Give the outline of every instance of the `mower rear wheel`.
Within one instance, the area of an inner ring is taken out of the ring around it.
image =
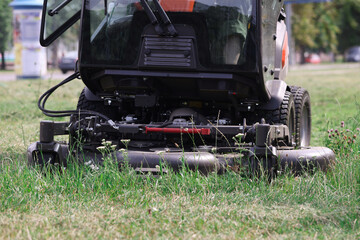
[[[293,94],[289,91],[286,91],[282,102],[279,108],[271,111],[267,111],[265,114],[265,119],[267,123],[274,124],[283,124],[287,126],[288,126],[291,139],[289,140],[292,144],[294,142],[295,128],[295,106]]]
[[[102,100],[96,101],[87,99],[85,93],[85,87],[80,94],[77,106],[77,110],[87,110],[97,112],[102,114],[113,120],[115,120],[117,115],[117,108],[112,106],[106,106]]]
[[[73,114],[70,121],[73,123],[81,122],[84,119],[90,115],[86,114],[81,114],[80,110],[81,111],[90,111],[99,113],[109,118],[109,119],[116,120],[118,110],[117,107],[111,106],[106,106],[101,99],[97,100],[91,100],[87,99],[85,92],[85,87],[81,93],[78,101],[77,108],[78,114]],[[87,137],[78,132],[75,126],[78,126],[78,124],[72,124],[73,128],[70,128],[69,139],[69,144],[71,149],[77,149],[82,147],[83,139]]]
[[[303,88],[295,86],[291,86],[291,91],[294,97],[295,105],[295,142],[297,147],[306,147],[310,145],[311,131],[311,109],[310,98],[309,94],[307,90]]]

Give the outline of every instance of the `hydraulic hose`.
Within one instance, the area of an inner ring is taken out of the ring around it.
[[[46,109],[45,106],[46,102],[53,92],[55,92],[59,87],[64,85],[79,77],[80,73],[79,72],[75,72],[75,73],[71,75],[64,80],[59,83],[48,90],[43,94],[40,97],[38,101],[38,108],[42,111],[44,115],[51,117],[65,117],[70,116],[74,114],[91,115],[95,115],[100,117],[107,121],[111,121],[108,117],[100,113],[94,111],[84,110],[63,110],[59,111],[51,110]]]

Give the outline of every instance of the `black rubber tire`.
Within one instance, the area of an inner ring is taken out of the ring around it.
[[[310,96],[307,90],[303,88],[295,86],[291,86],[291,91],[294,97],[295,107],[295,139],[296,147],[300,148],[301,147],[306,147],[310,145],[311,133],[311,109]]]
[[[118,114],[117,107],[111,106],[106,106],[102,100],[96,101],[87,99],[85,93],[85,87],[80,94],[77,106],[77,111],[82,110],[86,111],[87,110],[99,113],[113,120],[117,120],[116,118]],[[79,133],[72,128],[70,128],[69,139],[69,144],[71,149],[81,149],[82,147],[82,137],[79,137]],[[71,123],[76,123],[77,121],[89,116],[90,115],[78,114],[73,114],[70,119]]]
[[[292,93],[288,91],[286,91],[282,102],[279,108],[275,110],[271,111],[266,111],[265,115],[265,119],[267,123],[272,124],[283,124],[288,126],[291,138],[291,142],[294,142],[295,138],[294,139],[295,133],[295,107],[294,98]]]
[[[100,113],[104,115],[113,120],[116,120],[117,114],[117,108],[112,106],[106,106],[103,101],[91,101],[86,98],[85,93],[85,87],[80,94],[77,106],[77,110],[88,110]]]

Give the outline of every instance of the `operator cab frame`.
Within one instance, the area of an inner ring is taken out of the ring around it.
[[[174,91],[184,84],[183,92],[189,92],[190,96],[184,97],[215,98],[228,94],[229,101],[233,101],[234,95],[237,101],[260,102],[268,102],[271,97],[266,85],[266,81],[274,79],[275,65],[276,29],[279,18],[281,5],[280,1],[261,1],[257,0],[231,1],[189,0],[187,7],[176,5],[177,1],[161,0],[159,4],[177,31],[177,36],[172,36],[166,33],[162,34],[156,30],[156,26],[146,11],[143,2],[147,3],[160,26],[166,25],[160,11],[154,1],[116,0],[82,0],[65,1],[59,4],[52,0],[44,0],[41,41],[42,45],[48,45],[74,23],[77,19],[81,18],[81,30],[79,46],[79,69],[85,85],[96,95],[105,95],[116,90],[137,94],[146,92],[145,88],[153,88],[168,83],[168,88]],[[227,45],[226,41],[220,41],[222,35],[227,35],[227,40],[231,40],[234,24],[234,19],[239,22],[239,18],[247,18],[246,24],[237,25],[243,31],[241,44],[232,44],[232,49],[241,49],[241,51],[226,51]],[[174,49],[174,53],[163,51],[156,51],[156,47],[165,45]],[[96,11],[103,19],[91,24],[92,11]],[[60,27],[49,34],[49,22],[59,22]],[[220,32],[224,28],[213,29],[220,21],[228,31]],[[240,10],[240,6],[246,4],[252,9]],[[151,43],[155,48],[149,50]],[[187,49],[180,55],[181,49]],[[81,15],[78,9],[81,5]],[[63,21],[56,21],[61,17]],[[238,60],[232,60],[238,56]],[[69,16],[66,21],[65,15]],[[229,22],[224,21],[226,17]]]

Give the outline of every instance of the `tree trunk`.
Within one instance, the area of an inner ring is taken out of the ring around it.
[[[305,49],[302,45],[300,48],[300,58],[301,56],[300,60],[300,64],[305,64]]]
[[[1,60],[1,70],[5,70],[6,68],[5,59],[5,55],[4,51],[1,51],[1,57],[2,55]]]
[[[58,52],[59,40],[55,40],[52,44],[51,52],[52,52],[51,60],[52,68],[56,68],[58,64]]]

